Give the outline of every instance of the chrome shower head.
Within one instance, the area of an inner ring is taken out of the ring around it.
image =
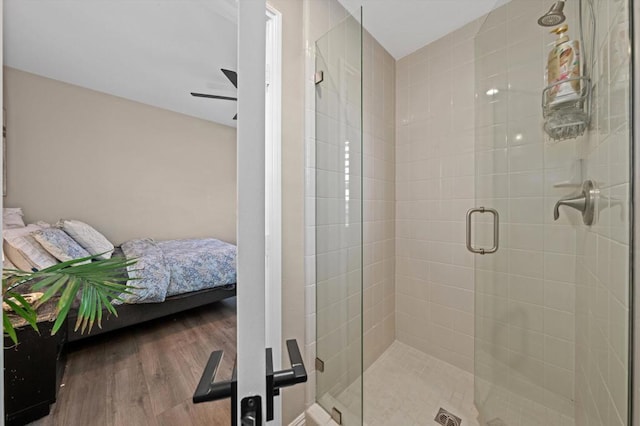
[[[558,25],[565,21],[566,18],[563,12],[565,1],[561,0],[553,4],[549,11],[544,15],[538,19],[538,24],[545,27],[549,27]]]

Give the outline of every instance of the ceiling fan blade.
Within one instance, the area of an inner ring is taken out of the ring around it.
[[[233,120],[237,120],[237,113],[233,118]]]
[[[234,87],[238,88],[237,83],[237,73],[234,71],[229,70],[225,69],[221,69],[221,70],[229,80],[230,80]]]
[[[233,97],[224,96],[208,94],[199,93],[191,92],[191,95],[195,97],[199,97],[216,99],[229,100],[237,101],[237,98]]]

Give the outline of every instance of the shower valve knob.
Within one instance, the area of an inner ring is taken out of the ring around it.
[[[588,180],[583,183],[581,193],[567,197],[556,202],[554,209],[554,220],[558,220],[560,215],[560,207],[565,206],[573,208],[581,212],[582,214],[584,224],[588,226],[592,225],[594,223],[595,213],[595,206],[599,192],[593,181]]]
[[[554,211],[554,220],[558,220],[560,215],[559,208],[562,206],[567,206],[575,209],[583,213],[585,210],[587,202],[586,198],[583,194],[578,196],[565,198],[558,201],[555,206]]]

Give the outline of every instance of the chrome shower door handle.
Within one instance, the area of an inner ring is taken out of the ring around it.
[[[469,209],[466,215],[466,246],[469,251],[473,253],[482,255],[496,253],[499,247],[499,214],[496,209],[480,207]],[[472,246],[472,215],[475,213],[491,213],[493,216],[493,246],[487,249],[483,248],[476,248]]]

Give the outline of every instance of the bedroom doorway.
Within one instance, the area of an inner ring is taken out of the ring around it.
[[[265,104],[267,116],[266,132],[267,130],[266,151],[263,160],[265,168],[264,173],[259,180],[265,182],[267,192],[265,202],[265,213],[261,218],[264,225],[265,249],[262,260],[263,271],[266,263],[267,300],[263,300],[264,312],[262,323],[266,323],[266,345],[274,348],[274,368],[280,368],[281,352],[281,304],[280,300],[281,262],[280,252],[281,248],[280,235],[281,228],[280,209],[281,204],[280,183],[280,95],[280,34],[281,28],[280,15],[275,9],[267,8],[266,39],[269,47],[267,64],[268,68]],[[225,79],[221,83],[211,83],[212,87],[188,87],[192,90],[218,89],[218,84],[221,92],[227,89],[230,93],[234,90]],[[0,1],[0,16],[7,15],[7,2]],[[277,424],[279,415],[278,401],[275,402],[275,418]],[[230,120],[234,113],[225,112],[224,118]],[[153,405],[160,411],[162,403]],[[10,69],[10,73],[15,77],[18,73]],[[39,219],[36,213],[31,213],[32,217]],[[175,155],[173,160],[180,160],[179,156]],[[197,211],[197,207],[192,206],[190,210]],[[67,381],[67,389],[72,386]],[[10,7],[14,7],[17,3],[13,2]],[[182,91],[184,95],[188,96],[187,91]],[[242,79],[251,79],[242,75]],[[116,75],[112,80],[119,80]],[[1,382],[0,390],[4,393]],[[9,25],[5,25],[5,32]],[[0,410],[4,410],[1,403]],[[165,94],[172,91],[168,89]],[[181,384],[175,388],[183,387]],[[15,189],[12,195],[16,194]],[[4,413],[0,413],[4,418]]]

